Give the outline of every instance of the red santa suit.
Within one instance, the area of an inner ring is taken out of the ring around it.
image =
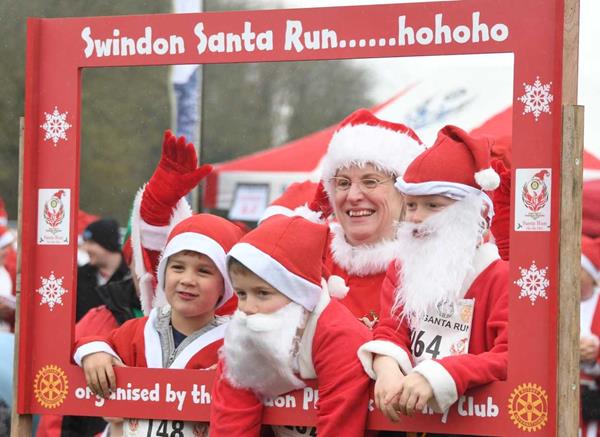
[[[0,250],[5,252],[3,261],[0,265],[0,302],[14,310],[16,304],[16,279],[17,257],[16,251],[13,246],[14,237],[11,231],[0,223]],[[0,331],[10,332],[14,331],[14,311],[6,320],[0,320]]]
[[[328,436],[341,435],[351,437],[364,435],[368,410],[368,393],[369,381],[356,357],[356,352],[361,343],[370,338],[370,333],[345,307],[335,300],[331,300],[327,293],[323,293],[320,301],[310,317],[301,340],[298,360],[301,379],[317,379],[319,393],[316,428],[318,435]],[[233,387],[224,376],[224,363],[220,360],[212,393],[210,436],[215,437],[223,436],[250,437],[259,436],[264,406],[251,391]],[[276,436],[304,435],[287,427],[272,427]]]
[[[393,295],[399,286],[399,273],[397,264],[391,265],[382,288],[382,302],[384,316],[374,331],[374,340],[362,346],[359,351],[359,356],[367,373],[376,380],[372,365],[373,354],[387,355],[395,359],[405,374],[413,371],[422,374],[432,386],[435,398],[434,411],[443,412],[469,388],[506,378],[508,352],[508,300],[507,296],[508,282],[508,263],[500,260],[497,249],[492,243],[486,243],[478,248],[474,265],[475,271],[465,282],[459,298],[474,299],[468,354],[463,354],[424,360],[414,367],[415,358],[411,350],[411,332],[406,317],[401,322],[397,314],[401,314],[402,308],[394,315],[389,310],[394,299]]]
[[[591,278],[595,283],[591,296],[585,299],[583,297],[584,294],[582,290],[582,299],[580,305],[580,337],[591,339],[600,344],[600,305],[598,305],[600,298],[600,289],[597,285],[600,280],[600,239],[592,239],[584,235],[582,239],[582,246],[581,264],[582,268]],[[580,381],[582,390],[600,390],[600,357],[596,357],[594,361],[582,361],[580,364]],[[598,420],[591,420],[584,422],[582,416],[582,437],[596,437],[600,436]],[[583,395],[582,402],[581,406],[583,406]]]
[[[156,308],[151,311],[150,316],[129,320],[120,327],[110,333],[108,337],[94,336],[86,337],[76,342],[74,357],[75,362],[80,366],[82,358],[89,354],[97,352],[106,352],[122,360],[126,366],[153,368],[163,368],[161,343],[156,325],[158,311],[165,311]],[[207,369],[214,365],[218,358],[217,351],[221,345],[226,325],[223,323],[198,337],[185,348],[168,367],[175,369]]]
[[[592,336],[599,340],[600,336],[600,305],[598,305],[600,290],[596,287],[593,294],[590,298],[581,301],[580,308],[580,334],[583,338]],[[599,385],[600,375],[600,358],[593,362],[581,362],[580,381],[581,385],[597,390],[600,389]],[[582,422],[582,437],[596,437],[600,436],[598,421],[590,421],[588,422]]]
[[[395,258],[395,248],[398,243],[393,240],[385,240],[371,245],[353,246],[346,241],[343,229],[338,223],[331,223],[330,245],[325,260],[325,266],[332,275],[341,276],[349,288],[349,292],[341,301],[354,315],[370,327],[380,318],[380,289],[386,274],[387,267]]]
[[[316,379],[319,390],[317,407],[317,433],[324,436],[364,436],[368,409],[369,380],[356,356],[357,347],[370,338],[370,331],[356,319],[344,305],[330,298],[330,294],[339,297],[348,290],[338,277],[330,277],[327,282],[322,278],[323,268],[320,262],[327,249],[329,228],[297,216],[276,215],[263,222],[259,227],[244,236],[231,250],[228,255],[242,264],[264,282],[265,281],[292,302],[276,311],[286,310],[291,307],[309,314],[299,341],[298,353],[294,361],[297,365],[283,369],[281,375],[288,370],[303,379]],[[263,397],[277,396],[305,384],[292,375],[270,378],[268,388],[257,387],[264,381],[256,382],[255,379],[262,377],[259,370],[254,375],[261,375],[261,377],[246,379],[253,368],[269,370],[270,354],[283,356],[274,366],[286,366],[291,358],[283,352],[270,350],[262,355],[249,355],[238,351],[247,338],[241,341],[234,335],[243,329],[238,320],[247,317],[270,317],[264,314],[244,315],[241,311],[235,314],[228,328],[211,400],[211,437],[235,435],[237,437],[259,436],[263,407],[255,393],[242,388],[255,389]],[[267,330],[254,331],[253,336],[262,337],[275,334],[285,338],[291,333],[290,342],[279,346],[292,350],[301,323],[285,315],[286,328],[278,327]],[[288,427],[272,427],[277,436],[303,435],[297,430]],[[240,303],[240,308],[244,308],[245,302]]]

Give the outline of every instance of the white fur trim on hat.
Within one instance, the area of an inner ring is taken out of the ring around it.
[[[327,280],[327,287],[329,295],[337,299],[341,299],[345,298],[349,290],[349,288],[342,277],[335,275],[331,275]]]
[[[289,208],[279,205],[272,205],[267,207],[261,216],[258,222],[259,224],[268,218],[277,215],[283,215],[289,217],[295,215],[293,210]]]
[[[332,200],[332,185],[329,180],[336,174],[338,169],[356,165],[361,167],[370,162],[379,169],[398,175],[402,175],[408,166],[418,155],[424,151],[425,147],[408,135],[387,128],[362,124],[344,126],[334,133],[322,162],[322,177],[326,191]]]
[[[280,292],[285,295],[293,301],[301,305],[309,311],[313,310],[319,299],[322,290],[321,286],[315,284],[291,272],[283,265],[278,261],[254,246],[247,243],[236,243],[228,254],[228,258],[233,257],[262,279],[267,282]]]
[[[348,273],[352,275],[365,276],[382,273],[396,257],[397,243],[395,240],[384,239],[374,244],[367,244],[355,246],[349,244],[346,240],[343,228],[337,223],[330,226],[333,235],[330,246],[332,254],[333,260]]]
[[[13,242],[14,238],[14,236],[10,230],[7,230],[5,233],[0,236],[0,248],[5,248],[3,247],[7,246]]]
[[[494,215],[493,201],[484,191],[465,184],[443,181],[430,181],[418,183],[406,183],[402,177],[398,177],[395,184],[396,188],[403,194],[413,196],[420,196],[439,195],[456,200],[463,200],[467,195],[474,194],[480,196],[488,207],[488,217],[491,219]]]
[[[430,405],[435,412],[442,413],[446,411],[452,404],[458,400],[458,394],[455,381],[445,367],[435,360],[425,360],[415,366],[414,371],[420,374],[427,379],[433,390],[434,398],[434,402],[430,401]]]
[[[295,216],[300,216],[313,223],[322,224],[326,223],[326,220],[323,219],[321,211],[315,211],[309,208],[307,203],[306,204],[295,208],[293,212]]]
[[[600,280],[600,271],[598,270],[587,256],[583,254],[581,254],[581,265],[584,270],[596,281]]]
[[[475,173],[474,177],[476,182],[483,190],[490,191],[494,190],[499,187],[500,183],[500,177],[496,171],[492,168],[486,168]]]
[[[161,256],[157,270],[157,281],[158,281],[155,299],[153,306],[162,306],[166,301],[165,293],[164,289],[165,285],[165,273],[169,257],[184,250],[188,250],[204,254],[210,258],[219,270],[224,279],[224,293],[217,305],[217,308],[223,305],[233,294],[233,290],[227,272],[226,261],[226,254],[222,246],[216,241],[205,235],[193,232],[184,232],[173,237],[167,244]]]

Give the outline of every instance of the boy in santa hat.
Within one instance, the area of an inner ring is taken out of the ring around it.
[[[168,241],[160,259],[157,272],[158,282],[153,308],[149,316],[130,320],[115,330],[107,337],[88,337],[76,342],[74,360],[83,367],[88,385],[96,395],[108,398],[116,383],[113,366],[127,366],[180,369],[207,369],[217,364],[217,351],[221,345],[225,329],[225,319],[215,316],[215,310],[225,304],[234,295],[227,275],[225,261],[226,253],[241,237],[242,231],[234,224],[222,218],[207,214],[197,214],[182,221],[170,232]],[[186,423],[183,435],[191,435],[205,425]],[[137,431],[147,425],[148,421],[137,421]],[[127,420],[124,426],[126,432],[129,425]]]
[[[582,437],[598,437],[600,414],[600,388],[598,384],[600,376],[600,306],[598,302],[600,292],[598,285],[600,278],[600,239],[593,239],[584,235],[582,238],[581,271],[580,335],[580,382],[581,386],[582,432]]]
[[[375,404],[389,419],[397,421],[400,414],[411,415],[428,405],[438,412],[446,411],[467,389],[506,378],[507,361],[508,305],[507,299],[508,263],[500,259],[496,245],[485,241],[493,213],[492,201],[485,192],[497,188],[500,177],[489,167],[490,147],[487,139],[477,139],[455,126],[446,126],[439,133],[434,145],[414,160],[396,184],[405,197],[407,210],[406,221],[398,230],[398,261],[390,265],[382,289],[383,319],[374,331],[374,339],[360,347],[359,356],[367,373],[375,380]]]
[[[328,226],[311,222],[299,216],[291,217],[277,215],[266,220],[256,229],[245,235],[228,254],[229,275],[238,298],[238,309],[227,327],[212,394],[211,413],[211,437],[230,436],[243,437],[258,436],[261,428],[263,401],[305,386],[303,379],[316,378],[319,388],[316,431],[320,435],[364,436],[367,416],[369,379],[364,373],[356,356],[357,347],[370,338],[370,332],[340,303],[329,295],[341,296],[348,290],[339,277],[330,277],[328,281],[323,280],[322,259],[327,246]],[[275,436],[305,435],[302,431],[293,427],[274,426]]]

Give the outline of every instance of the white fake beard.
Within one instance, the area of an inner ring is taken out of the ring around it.
[[[308,313],[301,305],[291,302],[276,312],[269,314],[261,314],[247,315],[239,310],[235,312],[226,329],[223,346],[221,352],[225,362],[225,376],[234,387],[252,390],[262,401],[296,389],[303,388],[306,384],[295,375],[298,371],[296,356],[302,331],[306,323]]]
[[[400,264],[399,277],[400,286],[395,292],[392,315],[402,308],[402,313],[397,315],[401,319],[406,317],[412,330],[417,328],[417,322],[439,303],[446,301],[452,302],[459,298],[466,278],[474,269],[473,265],[475,253],[482,240],[482,235],[486,225],[482,216],[483,200],[478,196],[471,195],[453,204],[419,224],[402,222],[398,230],[398,260]]]

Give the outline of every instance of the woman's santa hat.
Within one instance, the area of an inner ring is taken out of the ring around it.
[[[229,252],[228,257],[233,257],[258,276],[283,294],[309,311],[313,310],[319,301],[323,288],[323,260],[327,245],[329,229],[327,226],[309,221],[299,216],[288,217],[283,215],[276,215],[266,220],[257,228],[245,235]],[[348,290],[340,277],[331,276],[327,283],[328,292],[335,297],[342,298]]]
[[[457,200],[462,199],[470,194],[477,194],[482,197],[488,208],[488,216],[493,217],[493,204],[490,198],[484,191],[493,191],[500,185],[500,177],[490,165],[491,147],[489,138],[479,138],[471,136],[463,130],[455,126],[448,125],[441,129],[433,146],[417,157],[409,166],[403,176],[397,179],[396,186],[403,194],[414,196],[440,195]]]
[[[271,203],[265,210],[260,218],[259,223],[275,215],[281,214],[287,216],[297,215],[295,211],[296,208],[301,207],[311,201],[315,196],[316,191],[319,183],[308,180],[305,181],[293,183],[287,187],[283,194]]]
[[[359,109],[342,121],[331,139],[323,161],[322,177],[328,194],[332,199],[333,185],[330,181],[339,169],[354,166],[363,166],[370,163],[380,170],[399,176],[403,174],[412,160],[426,149],[414,131],[405,125],[379,119],[366,109]]]
[[[233,295],[233,290],[227,274],[226,261],[226,254],[241,237],[244,233],[238,226],[223,218],[209,214],[196,214],[180,222],[173,228],[168,237],[168,241],[161,255],[157,270],[157,285],[153,303],[154,308],[167,304],[164,289],[166,268],[169,257],[184,250],[197,252],[208,256],[214,263],[223,277],[224,283],[224,293],[216,306],[219,307],[226,303]],[[144,306],[144,296],[141,302]],[[149,303],[148,298],[145,305]]]
[[[581,266],[596,282],[600,282],[600,238],[593,239],[584,235],[582,236],[581,257]]]

